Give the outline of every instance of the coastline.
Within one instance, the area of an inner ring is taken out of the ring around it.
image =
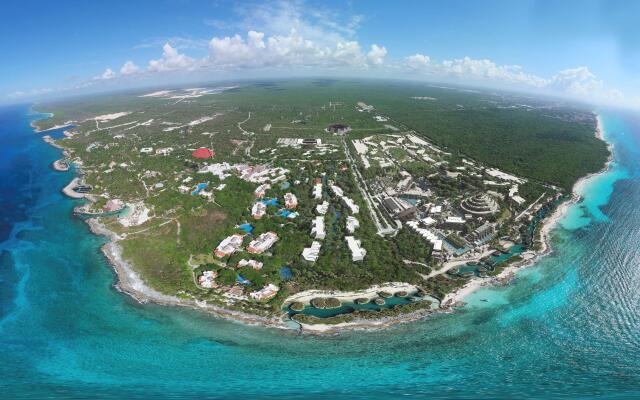
[[[102,246],[101,250],[116,274],[115,289],[126,294],[142,304],[151,302],[159,305],[185,307],[206,312],[213,316],[241,323],[283,329],[294,332],[294,325],[299,326],[299,331],[303,333],[326,335],[338,333],[347,330],[379,330],[395,325],[420,320],[431,314],[452,312],[454,307],[463,306],[465,297],[482,287],[499,284],[506,284],[514,278],[517,270],[533,265],[542,257],[551,253],[550,233],[564,215],[570,206],[580,201],[581,197],[578,193],[588,179],[607,172],[613,159],[613,144],[607,143],[609,154],[608,160],[602,170],[582,177],[574,184],[570,198],[559,205],[552,214],[540,222],[540,238],[541,248],[536,251],[529,250],[521,254],[525,259],[509,266],[496,276],[491,278],[483,278],[475,277],[462,287],[444,297],[438,309],[425,309],[395,316],[376,319],[357,320],[333,325],[325,324],[303,324],[293,321],[285,321],[285,312],[279,316],[267,317],[236,311],[195,300],[189,300],[163,294],[146,285],[140,276],[122,256],[122,247],[117,243],[121,238],[95,218],[86,220],[92,234],[107,237],[107,243]],[[416,286],[405,283],[388,283],[375,286],[362,291],[339,293],[338,297],[352,300],[365,294],[387,289],[402,290]],[[289,296],[285,302],[307,299],[319,294],[335,294],[331,291],[311,290]],[[597,114],[597,128],[594,136],[605,142],[601,117]],[[45,142],[64,151],[64,147],[45,137]],[[72,187],[79,178],[75,177],[63,191],[67,194],[66,189]],[[86,196],[74,193],[69,197],[82,198]],[[32,122],[34,130],[38,131]]]
[[[101,250],[109,262],[117,277],[114,287],[120,292],[128,295],[141,304],[152,302],[161,305],[185,307],[204,311],[214,316],[251,325],[260,325],[284,329],[291,329],[279,318],[275,317],[269,318],[224,308],[198,301],[181,299],[177,297],[163,294],[149,287],[122,256],[122,249],[118,242],[120,238],[117,234],[111,231],[95,218],[86,220],[92,233],[98,236],[105,236],[109,241],[102,246]]]
[[[596,176],[602,175],[608,172],[611,164],[614,160],[613,145],[605,140],[604,133],[604,128],[601,116],[597,113],[596,118],[597,125],[595,133],[595,137],[606,143],[609,154],[608,158],[604,166],[600,171],[581,177],[572,187],[571,197],[562,203],[555,209],[553,213],[541,221],[540,236],[541,249],[536,251],[530,250],[526,251],[521,254],[525,259],[506,268],[499,274],[491,278],[483,278],[475,277],[462,287],[456,291],[446,295],[442,302],[442,306],[449,306],[464,305],[464,299],[471,294],[483,287],[507,284],[515,278],[516,271],[533,265],[538,262],[540,258],[552,253],[553,249],[550,240],[550,236],[552,231],[557,225],[571,206],[581,201],[582,197],[579,193],[588,180]]]

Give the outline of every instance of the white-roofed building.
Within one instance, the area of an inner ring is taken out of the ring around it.
[[[246,266],[251,266],[253,269],[258,270],[262,269],[263,265],[263,263],[259,261],[255,260],[252,260],[242,259],[237,263],[237,268],[240,268]]]
[[[250,297],[256,300],[260,301],[269,299],[273,297],[278,293],[279,289],[280,288],[273,284],[268,284],[258,291],[250,292]]]
[[[271,189],[271,185],[269,184],[263,184],[259,186],[258,186],[254,192],[254,195],[259,198],[264,197],[266,193],[267,190]]]
[[[288,209],[294,209],[297,207],[298,203],[297,197],[292,193],[286,193],[284,196],[285,203],[285,207]]]
[[[213,288],[217,287],[217,285],[215,281],[215,279],[218,275],[219,274],[215,271],[203,271],[203,274],[198,277],[198,282],[202,287],[207,288]]]
[[[263,202],[259,201],[253,205],[252,210],[252,214],[253,218],[257,219],[261,219],[266,213],[267,207]]]
[[[319,200],[322,198],[322,183],[316,183],[313,188],[313,190],[312,194],[314,198],[314,199]]]
[[[346,229],[348,233],[353,234],[357,228],[359,228],[360,225],[358,219],[352,216],[348,216],[346,220]]]
[[[239,249],[242,244],[243,240],[243,235],[236,234],[228,237],[223,240],[217,247],[214,251],[215,255],[219,257],[224,257],[232,254]]]
[[[324,217],[322,216],[318,216],[316,217],[315,217],[312,223],[311,236],[315,238],[316,239],[324,239],[326,235],[325,228]]]
[[[311,262],[316,262],[319,257],[319,255],[321,247],[321,243],[318,241],[313,241],[311,247],[304,248],[302,252],[302,256],[304,260]]]
[[[248,244],[247,250],[249,253],[256,254],[260,254],[272,247],[278,239],[278,235],[274,232],[270,231],[262,234]]]
[[[357,261],[362,261],[366,255],[366,250],[361,245],[361,241],[356,239],[352,236],[345,236],[345,239],[350,250],[352,255],[352,261],[356,262]]]
[[[323,203],[316,206],[316,212],[320,215],[324,215],[328,212],[329,204],[327,201],[323,201]]]
[[[332,191],[336,196],[341,197],[344,195],[343,190],[339,187],[335,185],[331,185],[330,187]]]
[[[359,213],[359,206],[350,198],[346,197],[342,197],[342,199],[346,207],[350,208],[349,209],[352,214],[356,214]]]

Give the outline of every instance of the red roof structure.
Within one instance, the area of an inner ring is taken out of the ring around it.
[[[192,156],[195,158],[205,159],[212,158],[216,155],[214,152],[206,148],[200,148],[192,152]]]

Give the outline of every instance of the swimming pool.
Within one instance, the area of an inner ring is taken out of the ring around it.
[[[207,187],[208,187],[208,183],[199,183],[196,187],[196,189],[191,192],[191,195],[198,195],[201,191]]]

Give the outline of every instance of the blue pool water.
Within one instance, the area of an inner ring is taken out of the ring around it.
[[[237,274],[236,278],[236,282],[240,284],[247,285],[251,285],[251,281],[242,276],[243,275]]]
[[[208,183],[199,183],[194,190],[194,191],[191,192],[191,195],[198,195],[201,191],[207,187],[208,187]]]
[[[639,398],[640,388],[640,118],[630,115],[607,111],[604,119],[608,140],[615,145],[615,160],[609,172],[588,181],[581,190],[585,200],[572,208],[552,234],[554,253],[521,272],[511,285],[484,289],[468,297],[468,306],[456,313],[433,316],[422,321],[375,332],[358,332],[329,337],[315,337],[219,320],[196,311],[137,303],[113,288],[114,274],[98,250],[105,240],[90,234],[85,223],[71,215],[77,202],[63,197],[59,191],[72,177],[74,173],[56,173],[48,166],[61,152],[45,144],[29,127],[28,107],[0,107],[0,361],[0,393],[3,398],[228,398],[289,399],[468,398]]]
[[[268,206],[278,206],[278,199],[276,198],[268,198],[262,200],[262,203]]]
[[[252,233],[254,229],[254,228],[251,224],[247,223],[244,224],[240,225],[239,224],[238,228],[248,233]]]
[[[289,279],[293,278],[293,273],[290,267],[286,266],[284,266],[280,268],[279,273],[280,277],[285,280],[289,280]]]

